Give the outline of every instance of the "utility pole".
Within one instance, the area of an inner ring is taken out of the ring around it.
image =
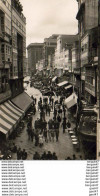
[[[97,97],[98,101],[97,99],[98,109],[98,114],[97,129],[97,159],[100,160],[100,0],[98,0],[98,71],[97,86],[97,90],[98,94],[97,92]]]

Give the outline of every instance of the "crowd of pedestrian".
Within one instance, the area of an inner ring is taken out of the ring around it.
[[[46,144],[44,143],[55,142],[59,142],[60,132],[61,128],[64,135],[66,131],[66,129],[71,127],[71,125],[68,119],[67,114],[67,109],[65,105],[64,104],[65,97],[63,96],[57,97],[57,99],[51,96],[41,97],[38,100],[32,96],[33,102],[31,109],[32,109],[31,116],[29,113],[27,123],[27,127],[26,131],[27,131],[28,140],[32,142],[35,147],[39,147],[41,148]],[[57,160],[58,158],[55,152],[53,153],[52,154],[49,150],[48,153],[45,152],[41,155],[36,151],[34,155],[33,156],[33,160]],[[26,160],[27,158],[27,153],[25,149],[21,150],[20,146],[17,150],[16,148],[17,158],[19,160]],[[35,115],[38,110],[39,114],[39,118],[38,118],[33,122],[34,115]],[[65,159],[67,160],[71,160],[70,156]],[[73,157],[73,159],[76,159],[76,157]],[[52,116],[51,114],[52,111]],[[48,122],[47,120],[48,118]]]
[[[54,142],[54,141],[58,142],[59,140],[59,129],[61,125],[64,133],[67,128],[71,126],[69,121],[67,120],[66,115],[66,108],[64,104],[63,103],[63,99],[64,98],[60,97],[59,103],[57,99],[56,102],[53,97],[49,96],[51,97],[46,97],[42,99],[41,96],[38,102],[38,109],[40,114],[40,118],[37,118],[37,121],[36,119],[33,126],[32,121],[32,117],[30,117],[28,122],[27,124],[27,128],[28,140],[34,141],[35,145],[36,146],[40,146],[41,148],[44,144],[44,142]],[[49,120],[47,123],[46,116],[49,115]],[[36,101],[34,101],[34,107],[35,109],[36,107]],[[51,119],[50,115],[51,112],[51,110],[53,114]],[[34,98],[32,99],[34,100]]]
[[[27,153],[25,149],[22,150],[19,146],[19,149],[15,144],[14,142],[12,146],[10,149],[10,151],[17,154],[17,160],[26,160],[27,158]]]
[[[51,151],[47,151],[49,152],[47,153],[44,151],[45,152],[41,155],[36,151],[34,155],[33,156],[33,160],[58,160],[57,156],[55,152],[51,153]]]
[[[65,160],[77,160],[77,158],[75,154],[73,154],[72,159],[69,155]],[[83,160],[81,154],[78,159],[79,160]]]

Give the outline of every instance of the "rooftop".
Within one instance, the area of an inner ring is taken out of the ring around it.
[[[28,45],[27,48],[28,49],[32,47],[40,46],[44,46],[44,43],[32,43]]]

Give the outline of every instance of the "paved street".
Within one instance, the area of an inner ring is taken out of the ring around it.
[[[76,152],[75,146],[74,148],[72,142],[72,141],[70,136],[66,129],[66,134],[63,134],[62,126],[60,126],[60,129],[59,140],[60,141],[56,142],[56,138],[54,142],[52,141],[51,143],[50,140],[47,144],[45,141],[43,147],[36,147],[35,144],[35,139],[33,142],[28,140],[28,135],[26,130],[27,128],[27,124],[25,124],[25,127],[21,134],[14,140],[15,144],[23,150],[24,148],[27,151],[28,155],[27,159],[30,160],[34,159],[33,158],[33,156],[36,151],[39,152],[40,156],[45,150],[46,152],[50,151],[53,152],[51,153],[56,152],[57,156],[59,160],[66,160],[64,159],[68,157],[72,158],[74,153],[76,155],[77,159],[80,159],[80,155],[82,155],[83,160],[84,158],[84,154],[82,150],[82,148],[80,152]],[[37,101],[41,95],[42,96],[40,92],[32,87],[31,89],[28,85],[28,88],[27,93],[31,95],[32,95],[37,98]],[[33,126],[34,128],[34,123],[36,119],[40,117],[39,111],[37,111],[35,115],[34,117],[33,115]],[[52,111],[50,117],[48,116],[46,116],[46,120],[48,123],[49,118],[51,118],[53,117],[53,113]],[[15,159],[17,158],[16,153],[12,155],[12,158]],[[71,126],[74,127],[74,125],[75,124],[71,123]]]

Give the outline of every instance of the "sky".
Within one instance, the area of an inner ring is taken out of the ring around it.
[[[26,18],[26,43],[27,47],[30,43],[38,42],[37,43],[41,42],[41,44],[44,40],[44,38],[48,38],[49,37],[53,34],[76,34],[78,30],[77,29],[78,27],[76,17],[77,12],[78,8],[77,1],[75,0],[20,0],[23,6],[23,12]]]

